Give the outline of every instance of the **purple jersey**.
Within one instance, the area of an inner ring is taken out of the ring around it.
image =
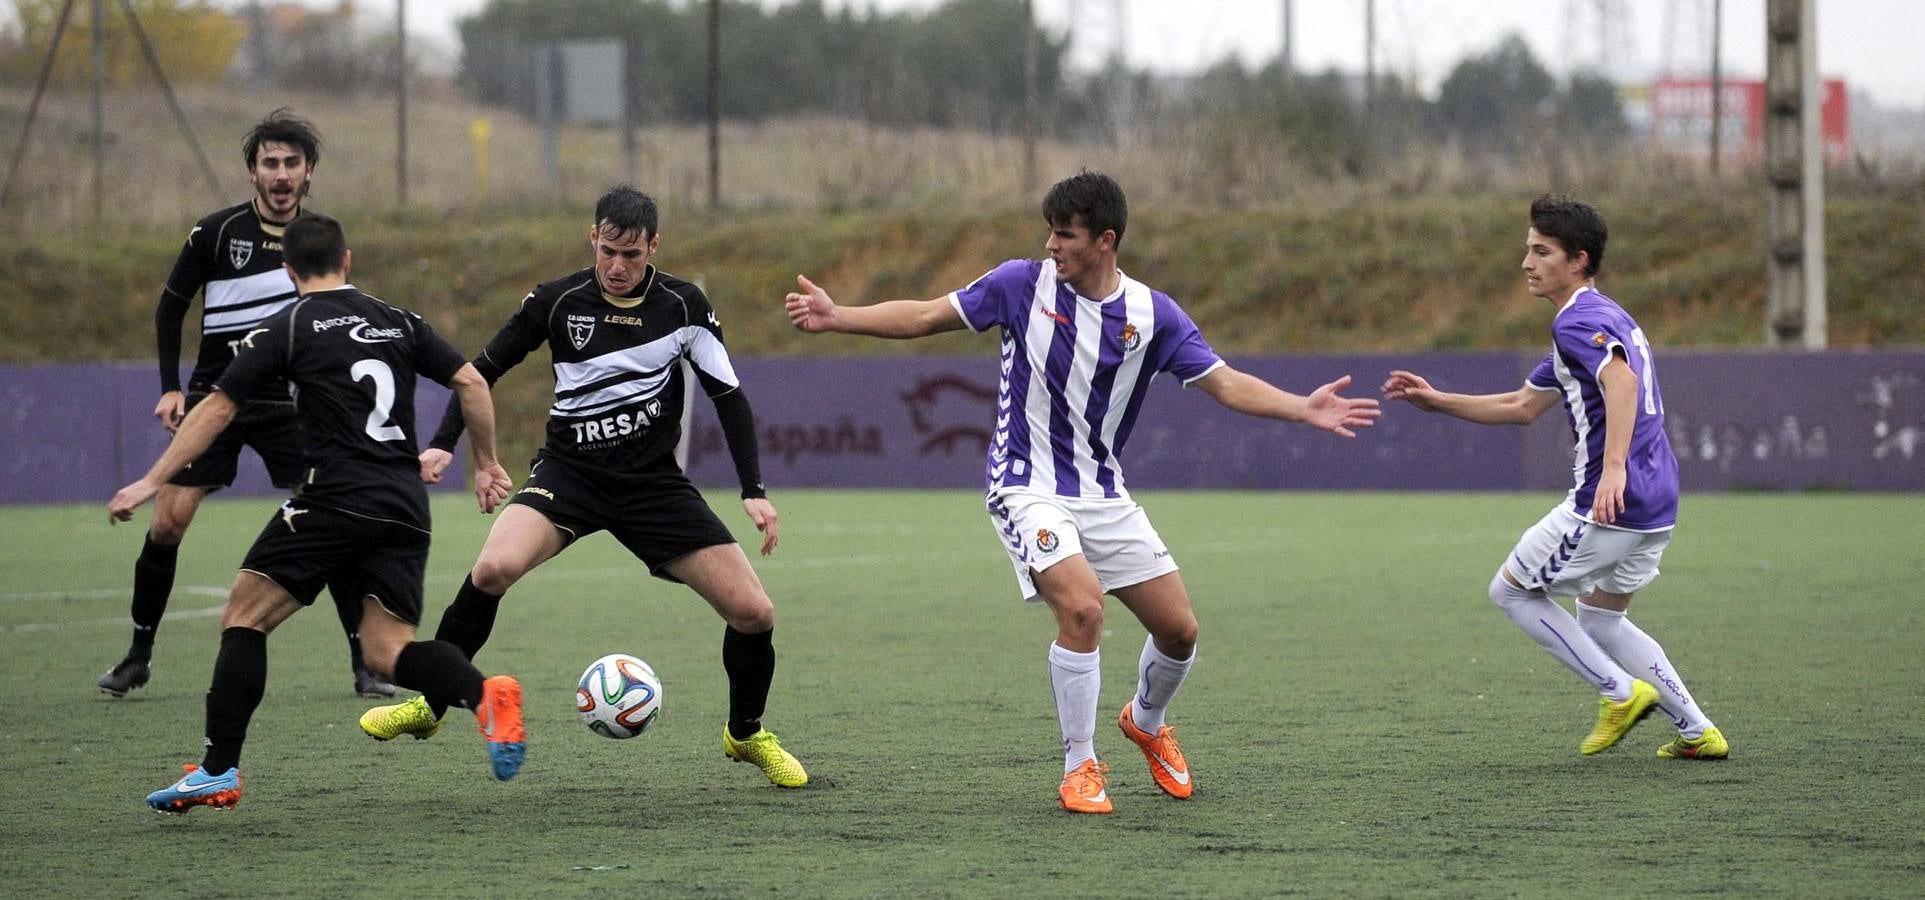
[[[998,418],[988,456],[986,481],[989,492],[1011,488],[1089,499],[1128,497],[1119,458],[1156,373],[1169,371],[1186,385],[1224,364],[1173,299],[1123,275],[1114,295],[1100,300],[1079,296],[1067,283],[1058,283],[1054,261],[1010,260],[948,297],[969,329],[979,332],[998,325],[1002,328]]]
[[[1624,309],[1592,286],[1580,289],[1555,315],[1552,326],[1554,349],[1532,372],[1527,383],[1532,388],[1562,393],[1566,414],[1575,434],[1574,487],[1566,501],[1577,515],[1589,518],[1603,467],[1606,415],[1598,374],[1621,353],[1637,377],[1639,395],[1626,468],[1625,509],[1611,527],[1637,531],[1659,531],[1675,526],[1678,501],[1678,465],[1665,432],[1662,400],[1650,345],[1642,330]]]

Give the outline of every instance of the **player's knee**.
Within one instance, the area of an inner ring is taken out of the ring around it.
[[[520,564],[502,557],[484,552],[477,560],[470,574],[473,584],[483,592],[498,595],[504,594],[527,572]]]
[[[1622,613],[1587,604],[1581,600],[1576,605],[1576,619],[1581,629],[1595,641],[1601,644],[1607,644],[1612,641],[1625,617]]]
[[[157,508],[151,520],[148,531],[149,538],[155,543],[165,545],[177,545],[182,542],[191,522],[191,517],[180,517],[162,508]]]
[[[773,603],[764,595],[753,602],[732,605],[723,615],[728,626],[735,631],[747,634],[759,634],[771,630],[775,623],[775,612]]]
[[[1152,638],[1158,651],[1168,657],[1178,660],[1189,659],[1193,654],[1198,638],[1198,625],[1193,616],[1175,627],[1157,631]]]
[[[1100,636],[1104,619],[1104,610],[1099,598],[1098,602],[1064,604],[1058,616],[1059,623],[1064,630],[1080,636],[1091,637]]]
[[[1511,582],[1505,570],[1500,568],[1491,581],[1488,591],[1490,600],[1501,609],[1507,609],[1535,598],[1535,593]]]

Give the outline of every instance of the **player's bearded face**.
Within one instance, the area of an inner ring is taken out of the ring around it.
[[[659,246],[659,233],[645,240],[640,231],[619,232],[611,227],[598,226],[591,231],[591,245],[594,249],[597,278],[602,289],[613,294],[626,294],[638,285],[650,258]]]
[[[265,142],[257,148],[254,165],[250,167],[250,180],[257,192],[260,208],[272,218],[285,221],[293,216],[306,192],[312,173],[311,166],[300,148],[278,142]]]
[[[1533,228],[1527,232],[1526,250],[1522,263],[1527,282],[1527,290],[1532,296],[1562,302],[1570,296],[1572,289],[1585,280],[1583,273],[1585,257],[1572,258],[1557,239],[1541,234]]]

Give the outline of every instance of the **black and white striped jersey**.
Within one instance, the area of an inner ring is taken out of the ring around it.
[[[428,529],[428,500],[419,478],[414,411],[418,375],[446,385],[465,364],[464,357],[414,312],[393,307],[348,285],[302,297],[280,315],[236,336],[235,358],[216,385],[231,397],[248,394],[267,382],[292,383],[302,440],[302,476],[295,495],[325,506]]]
[[[204,216],[191,230],[164,288],[181,316],[197,292],[203,295],[200,347],[187,390],[198,393],[209,391],[233,358],[237,339],[296,301],[296,288],[282,267],[281,226],[261,220],[251,200]],[[167,347],[170,331],[163,322],[160,327],[163,390],[173,389],[179,350],[178,321],[170,332],[175,346]],[[253,395],[234,399],[244,401],[289,402],[285,381],[271,381],[257,386]],[[168,311],[168,296],[163,295],[163,315]]]
[[[724,344],[721,326],[707,297],[695,285],[648,266],[640,289],[627,299],[603,294],[592,267],[536,287],[473,363],[491,383],[545,342],[550,348],[555,385],[543,454],[618,474],[672,470],[684,404],[681,360],[688,360],[707,396],[718,399],[740,388]],[[458,406],[452,403],[431,445],[452,451],[463,427]]]

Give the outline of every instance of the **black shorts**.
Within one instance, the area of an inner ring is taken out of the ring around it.
[[[666,564],[693,551],[712,546],[735,543],[735,539],[683,473],[672,472],[637,475],[596,475],[551,458],[537,458],[525,483],[508,502],[536,510],[565,533],[567,544],[604,529],[646,565],[652,575],[673,582],[681,583],[663,569]]]
[[[270,578],[303,606],[311,605],[325,583],[358,585],[362,596],[373,595],[382,607],[399,619],[418,626],[422,617],[424,577],[430,542],[429,532],[400,522],[371,518],[291,498],[277,510],[248,552],[240,568]]]
[[[291,403],[243,403],[235,418],[214,440],[207,450],[170,479],[169,484],[177,486],[217,489],[231,485],[236,478],[240,452],[243,446],[252,447],[262,460],[274,485],[283,489],[293,487],[301,479],[301,436],[295,409]],[[186,409],[190,410],[204,398],[204,393],[189,396]]]

